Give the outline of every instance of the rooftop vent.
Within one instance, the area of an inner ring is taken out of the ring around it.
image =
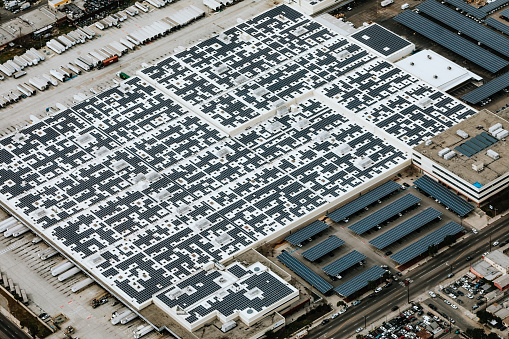
[[[442,149],[442,150],[438,152],[438,154],[440,157],[444,157],[445,155],[446,154],[451,151],[449,148],[446,148]]]
[[[468,138],[469,137],[468,133],[464,132],[466,131],[461,130],[457,130],[456,134],[464,139]]]
[[[495,160],[499,159],[500,157],[498,153],[490,149],[490,150],[487,151],[486,155],[487,155]]]
[[[479,172],[483,170],[484,168],[484,163],[482,162],[477,162],[472,164],[472,169],[477,172]]]

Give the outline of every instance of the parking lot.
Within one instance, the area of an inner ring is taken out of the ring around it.
[[[398,271],[396,263],[389,256],[397,252],[451,221],[461,222],[458,216],[448,210],[443,206],[436,203],[434,199],[427,197],[408,184],[406,188],[381,200],[376,202],[363,211],[352,216],[346,221],[336,223],[327,218],[325,222],[331,226],[302,244],[302,247],[292,246],[278,248],[291,254],[335,287],[340,285],[368,269],[374,265],[378,265],[391,272],[391,278],[384,283],[375,293],[373,291],[367,292],[364,296],[374,297],[378,294],[385,294],[387,289],[391,289],[404,284],[404,275]],[[442,213],[440,220],[433,220],[417,230],[381,250],[375,248],[368,242],[399,224],[417,215],[430,207]],[[399,199],[408,194],[411,194],[420,199],[419,204],[414,206],[385,222],[360,235],[354,233],[348,227]],[[302,253],[333,235],[345,241],[343,245],[313,262],[303,258]],[[366,256],[364,260],[340,273],[340,277],[330,276],[324,273],[323,268],[355,250]]]
[[[124,307],[113,298],[109,297],[107,302],[96,308],[92,308],[91,300],[105,292],[99,285],[93,284],[77,293],[71,293],[71,286],[86,277],[83,273],[79,273],[72,277],[62,282],[52,275],[49,269],[65,259],[58,255],[52,257],[44,261],[38,257],[38,253],[48,247],[42,242],[33,245],[34,234],[26,233],[18,238],[0,236],[0,271],[13,280],[15,284],[19,284],[21,288],[25,289],[30,302],[28,307],[36,314],[47,313],[50,317],[44,320],[51,326],[56,326],[60,319],[69,318],[58,325],[63,328],[70,326],[74,327],[76,336],[82,339],[111,338],[131,338],[133,329],[145,323],[138,318],[124,325],[112,325],[109,320],[114,312]],[[47,338],[62,338],[62,331],[58,331]],[[154,331],[145,338],[160,338],[160,334]],[[57,318],[62,313],[64,317]]]

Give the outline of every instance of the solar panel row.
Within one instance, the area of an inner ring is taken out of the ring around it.
[[[479,87],[464,95],[461,99],[473,105],[477,104],[504,89],[509,88],[509,72],[508,72]]]
[[[334,287],[298,260],[290,255],[288,252],[284,251],[276,258],[282,263],[306,281],[316,288],[322,293],[326,293]]]
[[[467,13],[478,19],[484,19],[487,15],[483,10],[476,8],[462,0],[445,0],[445,3],[446,2],[454,6],[454,7],[458,8]]]
[[[379,249],[382,249],[388,246],[430,222],[436,219],[443,214],[431,207],[430,207],[425,210],[405,221],[393,228],[370,241],[370,244]]]
[[[509,35],[509,26],[506,24],[492,17],[488,17],[487,19],[486,17],[485,23],[489,26],[507,35]],[[509,16],[509,10],[507,10],[508,14]]]
[[[340,274],[351,267],[365,259],[366,257],[365,255],[355,250],[347,254],[335,261],[330,264],[323,267],[323,271],[330,276],[336,276]]]
[[[468,36],[498,52],[506,56],[509,56],[509,39],[501,35],[479,23],[467,17],[444,5],[433,0],[428,0],[417,6],[418,10],[445,24],[458,31]]]
[[[326,229],[329,227],[327,224],[319,220],[317,220],[312,223],[299,230],[295,233],[288,236],[285,239],[293,245],[297,246],[306,240]]]
[[[376,265],[360,274],[334,289],[335,292],[344,297],[348,297],[362,289],[368,286],[370,281],[376,281],[384,275],[386,271],[378,266]]]
[[[411,194],[408,194],[362,219],[349,227],[350,230],[360,235],[373,228],[385,221],[395,216],[421,201],[421,199]]]
[[[330,213],[328,217],[335,222],[339,222],[347,218],[356,213],[375,202],[398,190],[402,187],[395,182],[391,180],[383,184],[350,202]]]
[[[495,73],[506,67],[509,63],[503,59],[475,44],[439,25],[425,18],[414,12],[407,10],[398,15],[394,19],[398,22],[421,34],[457,54],[471,61],[489,71]]]
[[[489,147],[497,141],[497,139],[490,137],[489,139],[482,135],[478,135],[455,147],[456,150],[468,157],[470,157],[485,149]]]
[[[332,235],[325,240],[316,245],[302,253],[302,256],[308,260],[314,261],[343,245],[346,242],[334,235]]]
[[[480,9],[484,11],[487,15],[492,13],[502,7],[508,4],[509,2],[509,0],[496,0],[494,1],[493,1],[480,8]]]
[[[431,196],[437,199],[456,213],[462,217],[464,216],[474,209],[474,206],[469,203],[440,184],[426,175],[425,175],[418,179],[414,182],[416,186]]]
[[[407,263],[413,259],[423,254],[428,250],[431,245],[438,245],[444,240],[446,236],[450,235],[454,235],[465,229],[458,224],[454,222],[450,222],[445,225],[417,241],[400,251],[390,257],[399,264],[402,265]]]

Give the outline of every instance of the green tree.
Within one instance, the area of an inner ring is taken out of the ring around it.
[[[498,335],[494,333],[491,333],[487,335],[487,339],[499,339]]]
[[[344,301],[340,300],[337,302],[337,306],[336,304],[337,307],[346,305]]]
[[[478,328],[472,329],[474,328],[468,328],[466,331],[467,336],[474,339],[486,339],[486,335],[483,329]]]
[[[453,235],[449,235],[444,238],[444,245],[446,246],[451,245],[456,242],[456,237]]]
[[[437,246],[432,244],[428,248],[428,254],[431,256],[433,256],[438,253],[438,249]]]

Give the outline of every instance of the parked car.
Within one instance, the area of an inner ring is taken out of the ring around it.
[[[361,327],[357,329],[356,332],[357,333],[361,332],[363,329],[363,327]]]
[[[397,306],[393,306],[391,309],[391,311],[395,311],[399,309],[399,307]]]
[[[444,303],[449,304],[447,305],[451,305],[451,303],[446,299],[444,299]]]
[[[429,291],[429,295],[433,298],[437,297],[436,296],[436,295],[433,291]]]
[[[495,243],[494,241],[492,245],[494,246],[498,246],[499,244],[498,240],[497,242],[496,240]]]
[[[328,319],[324,319],[321,324],[323,325],[327,324],[330,320],[331,319],[326,318]]]
[[[362,302],[359,300],[357,300],[353,302],[352,305],[355,306],[356,306]]]
[[[339,316],[339,313],[335,313],[331,315],[331,319],[334,319]]]
[[[470,256],[469,255],[466,259],[466,261],[471,261],[473,258]]]
[[[41,313],[39,316],[40,319],[43,320],[44,320],[50,317],[47,313]]]
[[[382,287],[377,287],[379,288],[375,289],[374,293],[378,293],[382,291]]]
[[[393,254],[393,252],[392,251],[388,251],[384,254],[387,256],[389,256]]]

